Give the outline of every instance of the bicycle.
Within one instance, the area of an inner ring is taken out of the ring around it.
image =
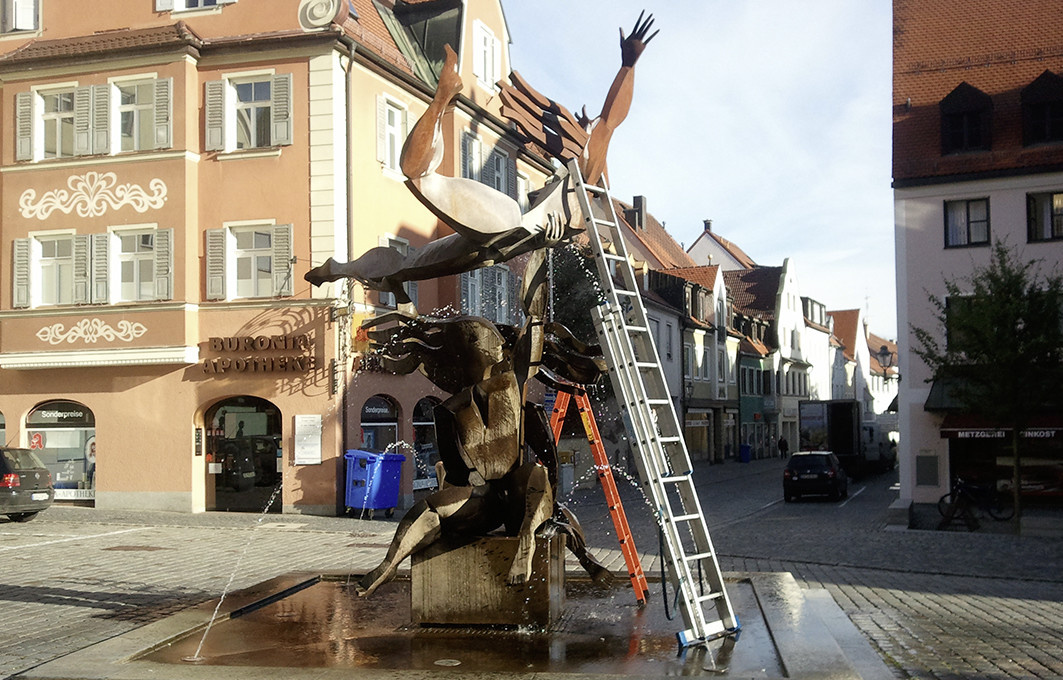
[[[999,490],[995,485],[980,485],[967,482],[957,477],[951,490],[940,498],[937,505],[940,515],[950,518],[968,512],[976,519],[981,519],[987,515],[998,521],[1009,521],[1014,515],[1014,507],[1010,493]]]

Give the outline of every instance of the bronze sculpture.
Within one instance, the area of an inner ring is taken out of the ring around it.
[[[398,321],[397,328],[369,332],[385,369],[399,374],[420,370],[451,397],[435,409],[435,424],[445,474],[443,487],[418,503],[402,519],[383,562],[358,582],[362,594],[369,594],[394,575],[400,561],[446,535],[477,536],[504,526],[507,534],[519,539],[507,582],[526,583],[531,573],[535,533],[547,522],[570,537],[569,546],[595,580],[608,580],[612,575],[588,553],[576,518],[556,502],[556,450],[543,408],[524,399],[528,379],[535,377],[563,390],[567,382],[591,383],[604,371],[600,349],[579,343],[561,326],[545,323],[545,248],[568,240],[582,231],[579,206],[563,166],[539,193],[525,214],[511,197],[472,179],[441,176],[435,172],[442,158],[441,119],[462,90],[454,52],[449,47],[433,100],[406,140],[399,161],[410,189],[426,207],[455,231],[406,256],[391,248],[374,248],[349,264],[329,259],[303,277],[316,286],[350,276],[367,288],[394,293],[400,310],[366,322],[366,328]],[[606,153],[613,131],[624,120],[631,105],[635,63],[655,33],[647,37],[653,18],[642,13],[629,37],[620,30],[622,62],[598,119],[578,119],[513,76],[514,85],[501,83],[503,110],[532,141],[562,131],[563,143],[547,149],[563,162],[577,157],[586,183],[596,183],[606,174]],[[504,261],[531,252],[520,297],[528,321],[519,330],[475,317],[416,317],[402,284],[406,281],[452,275]],[[525,449],[532,451],[532,460],[525,462]]]

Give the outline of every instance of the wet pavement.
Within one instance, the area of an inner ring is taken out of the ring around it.
[[[736,572],[787,572],[814,602],[826,598],[844,620],[826,616],[832,625],[854,626],[866,648],[897,678],[1063,678],[1063,539],[1017,536],[996,525],[976,532],[886,531],[885,518],[897,475],[862,480],[850,487],[849,501],[781,503],[780,460],[763,460],[748,464],[698,465],[694,473],[724,570]],[[236,591],[294,571],[353,573],[375,566],[390,540],[395,521],[292,515],[254,515],[217,513],[116,512],[56,506],[27,524],[0,523],[0,678],[35,675],[42,664],[126,635],[155,635],[157,626],[208,605],[230,584]],[[616,570],[624,567],[599,491],[589,490],[572,499],[596,553]],[[645,505],[622,486],[627,511],[648,573],[656,573],[656,533]],[[201,668],[198,677],[237,677],[241,671]]]

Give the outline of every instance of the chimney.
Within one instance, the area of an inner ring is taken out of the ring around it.
[[[635,228],[641,230],[646,230],[646,196],[637,196],[631,201],[635,209]]]
[[[703,220],[704,230],[705,233],[712,233],[712,220],[710,219]]]

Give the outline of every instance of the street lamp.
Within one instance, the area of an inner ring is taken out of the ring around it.
[[[883,344],[876,354],[878,360],[883,370],[884,383],[889,381],[888,370],[892,365],[895,355],[889,348],[887,345]]]

